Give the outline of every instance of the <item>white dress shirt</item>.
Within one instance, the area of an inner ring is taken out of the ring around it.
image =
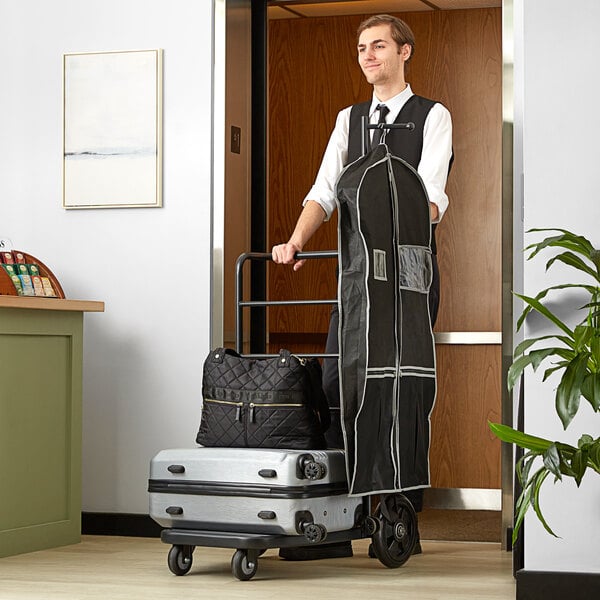
[[[430,202],[437,205],[439,213],[436,223],[440,221],[448,206],[448,198],[445,192],[449,163],[452,152],[452,126],[450,113],[442,104],[436,103],[431,109],[424,123],[422,155],[417,170],[424,183]],[[335,184],[346,163],[348,154],[348,137],[351,106],[339,112],[320,167],[315,182],[303,202],[303,206],[310,200],[317,201],[326,213],[326,221],[330,218],[336,207],[335,192]],[[413,93],[409,84],[401,93],[383,103],[390,109],[385,122],[390,123],[395,121],[401,109]],[[382,102],[373,94],[369,115],[371,123],[377,123],[379,112],[374,108]]]

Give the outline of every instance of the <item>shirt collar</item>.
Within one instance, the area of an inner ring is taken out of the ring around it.
[[[406,88],[401,92],[395,96],[383,102],[378,99],[374,92],[369,113],[370,121],[376,111],[377,105],[383,103],[388,107],[390,111],[388,114],[387,121],[392,122],[396,118],[402,107],[413,94],[410,84],[407,84]]]

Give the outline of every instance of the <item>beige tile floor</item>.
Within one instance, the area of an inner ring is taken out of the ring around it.
[[[178,577],[170,573],[166,563],[169,546],[153,538],[84,536],[80,544],[0,559],[0,600],[122,600],[187,599],[338,600],[370,599],[375,600],[506,600],[515,598],[515,587],[511,567],[511,555],[495,543],[422,541],[424,554],[412,557],[399,569],[387,569],[376,560],[367,558],[367,539],[354,542],[354,557],[305,562],[288,562],[279,558],[276,550],[269,550],[260,558],[258,572],[252,580],[243,582],[233,577],[230,566],[232,550],[198,547],[195,552],[193,566],[187,575]]]

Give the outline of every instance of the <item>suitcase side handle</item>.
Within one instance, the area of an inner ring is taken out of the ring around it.
[[[262,469],[258,471],[258,475],[264,478],[276,478],[277,476],[277,471],[273,469]]]
[[[185,466],[183,465],[179,465],[175,464],[177,465],[169,465],[167,468],[168,471],[174,474],[180,474],[185,472]]]

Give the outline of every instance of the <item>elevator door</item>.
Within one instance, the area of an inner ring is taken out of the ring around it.
[[[501,8],[398,14],[413,28],[418,43],[406,77],[415,93],[441,101],[452,112],[455,161],[447,187],[451,206],[437,230],[438,253],[441,275],[441,306],[436,329],[438,392],[432,419],[431,467],[433,491],[430,498],[444,497],[436,491],[477,490],[478,505],[464,505],[473,508],[500,508],[500,444],[487,429],[487,421],[501,421],[501,107],[502,89]],[[348,105],[369,99],[372,93],[357,64],[355,31],[363,16],[270,20],[268,44],[268,246],[287,240],[301,211],[301,201],[311,186],[338,111]],[[308,351],[323,351],[330,308],[286,308],[269,311],[269,342],[272,350],[288,346]],[[334,266],[331,261],[312,262],[296,273],[287,268],[270,268],[268,277],[269,295],[275,299],[336,297]],[[337,245],[336,218],[322,226],[306,249],[334,249]]]

